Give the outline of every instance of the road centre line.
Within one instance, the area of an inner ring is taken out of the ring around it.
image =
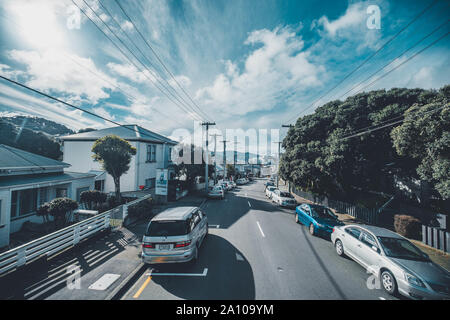
[[[204,277],[207,275],[208,269],[209,268],[204,268],[204,269],[203,273],[199,274],[201,273],[153,273],[152,271],[146,275],[150,276],[195,276]]]
[[[263,237],[265,237],[265,235],[258,221],[257,220],[257,224],[260,231]]]
[[[251,205],[249,201],[248,202],[249,207],[251,207]]]
[[[146,287],[150,281],[151,280],[151,276],[148,276],[148,277],[144,283],[136,293],[133,297],[135,299],[137,299],[140,295],[142,292]]]

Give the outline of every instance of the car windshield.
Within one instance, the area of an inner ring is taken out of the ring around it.
[[[220,187],[215,187],[214,186],[213,191],[220,191],[223,189]]]
[[[268,189],[269,191],[273,191],[277,189],[273,187],[269,187]]]
[[[410,242],[406,239],[386,237],[377,237],[386,255],[386,256],[394,258],[413,260],[422,261],[430,261],[428,257],[421,251]]]
[[[293,198],[293,197],[290,193],[286,192],[280,192],[280,196],[282,197],[289,198]]]
[[[317,218],[333,219],[337,219],[337,216],[333,214],[333,212],[329,209],[325,207],[319,206],[310,206],[312,215],[312,217]]]
[[[158,237],[165,236],[163,237],[172,236],[177,236],[184,235],[188,234],[189,229],[188,223],[184,220],[175,220],[173,221],[152,221],[148,227],[145,235],[152,237]]]

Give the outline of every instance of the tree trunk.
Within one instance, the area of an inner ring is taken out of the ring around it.
[[[117,178],[114,178],[115,187],[115,191],[116,199],[120,205],[121,202],[121,198],[120,187],[120,177],[115,177]]]

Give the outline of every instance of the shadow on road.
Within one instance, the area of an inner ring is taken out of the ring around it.
[[[130,234],[126,235],[118,230],[109,234],[101,233],[71,249],[56,256],[48,260],[44,257],[37,261],[25,266],[21,269],[15,271],[0,278],[0,299],[4,300],[9,299],[15,300],[40,299],[44,299],[63,288],[67,285],[67,279],[73,275],[70,271],[78,269],[81,274],[81,276],[100,266],[105,262],[124,250],[124,246],[135,240],[130,238]]]
[[[230,300],[228,299],[247,300],[251,300],[255,299],[255,286],[253,274],[251,267],[249,263],[241,252],[229,242],[223,238],[209,233],[200,250],[199,260],[195,263],[158,265],[153,265],[152,277],[152,281],[159,285],[172,294],[183,299]],[[158,276],[157,273],[202,273],[206,267],[208,269],[206,277],[174,276]]]

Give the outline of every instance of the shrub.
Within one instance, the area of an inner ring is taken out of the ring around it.
[[[80,194],[80,202],[85,204],[88,209],[93,209],[94,205],[98,206],[103,203],[107,200],[107,195],[104,193],[100,191],[96,190],[88,190],[90,191],[85,191]]]
[[[131,217],[138,217],[138,218],[146,216],[151,215],[152,211],[152,198],[148,198],[148,199],[140,201],[140,202],[134,205],[128,207],[128,215]]]
[[[395,215],[394,218],[394,225],[395,231],[399,234],[408,238],[415,239],[420,239],[421,225],[421,221],[418,219],[412,216],[406,215]]]
[[[55,198],[49,203],[48,212],[54,218],[55,226],[56,227],[59,220],[64,226],[68,221],[67,213],[72,211],[78,208],[78,203],[75,201],[69,198]]]

